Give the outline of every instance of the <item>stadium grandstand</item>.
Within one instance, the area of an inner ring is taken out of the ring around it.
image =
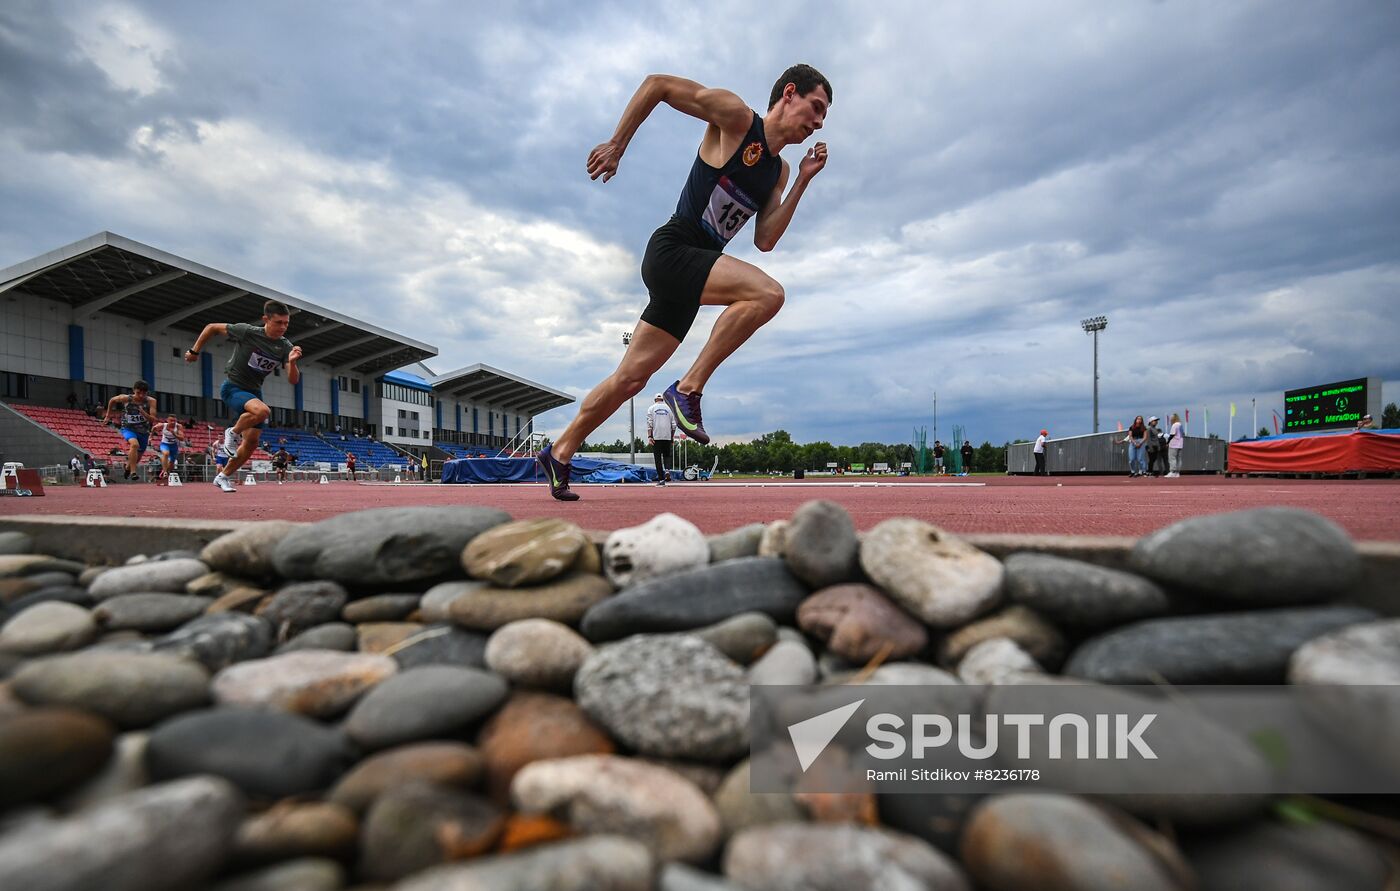
[[[300,465],[343,466],[347,454],[355,454],[359,468],[406,465],[427,455],[432,461],[479,455],[522,454],[532,442],[534,416],[574,401],[568,394],[481,363],[438,376],[425,364],[439,349],[375,325],[106,231],[0,270],[0,451],[5,459],[32,466],[65,465],[75,453],[90,455],[101,464],[117,461],[123,443],[116,429],[101,419],[109,398],[128,391],[137,378],[149,381],[159,415],[175,414],[186,429],[185,472],[201,470],[206,449],[232,420],[217,393],[230,346],[217,338],[192,365],[182,355],[206,323],[257,322],[268,299],[288,304],[293,314],[289,338],[304,349],[299,383],[291,386],[279,370],[267,379],[262,394],[274,413],[253,462],[265,462],[283,444]]]

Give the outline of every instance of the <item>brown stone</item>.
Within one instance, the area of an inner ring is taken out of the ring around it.
[[[862,584],[845,584],[824,588],[802,602],[797,613],[797,623],[803,631],[824,642],[831,651],[853,664],[863,664],[885,651],[885,660],[896,661],[915,655],[927,645],[928,635],[925,626],[873,586]]]
[[[472,539],[463,551],[462,564],[472,578],[487,580],[498,586],[512,588],[547,581],[565,573],[578,560],[580,551],[587,547],[588,540],[580,528],[563,520],[550,517],[509,522],[492,528]]]
[[[490,850],[500,837],[505,822],[503,812],[489,801],[459,790],[419,783],[388,791],[377,799],[364,818],[359,847],[359,871],[365,877],[376,880],[395,880],[443,862],[471,858]]]
[[[838,823],[857,823],[865,825],[875,826],[879,824],[877,801],[873,793],[840,793],[798,792],[792,797],[807,811],[813,822]]]
[[[218,572],[210,572],[191,581],[186,584],[186,593],[191,595],[208,597],[217,599],[232,590],[249,585],[248,581]]]
[[[247,818],[239,828],[234,845],[234,857],[258,863],[317,856],[343,860],[354,851],[359,827],[355,814],[343,805],[325,802],[300,803],[284,800],[263,813]]]
[[[488,586],[466,592],[451,602],[449,609],[452,621],[467,628],[492,631],[511,622],[531,618],[544,618],[575,626],[589,608],[611,595],[613,588],[602,576],[574,573],[553,582],[526,588],[502,588]]]
[[[591,542],[585,547],[580,549],[579,555],[572,568],[572,572],[599,575],[603,575],[603,566],[601,554],[599,547]]]
[[[510,785],[518,771],[532,762],[584,754],[611,754],[617,750],[613,742],[571,699],[543,693],[521,692],[513,695],[482,730],[478,742],[485,764],[488,793],[497,801],[508,801]]]
[[[550,816],[513,814],[508,817],[498,845],[500,852],[506,853],[556,841],[571,837],[575,833],[568,825]]]
[[[234,611],[252,614],[272,597],[272,593],[266,590],[250,587],[235,587],[221,596],[206,609],[206,614],[211,614]]]
[[[12,578],[10,579],[0,579],[0,603],[8,604],[29,593],[38,589],[38,585],[28,579],[20,578]]]
[[[941,663],[949,666],[958,665],[971,648],[984,641],[996,638],[1008,638],[1017,644],[1041,665],[1054,670],[1062,662],[1066,651],[1066,643],[1061,633],[1038,614],[1026,606],[1014,605],[986,618],[974,622],[950,634],[940,645],[939,654]]]
[[[483,759],[477,750],[462,742],[426,742],[405,745],[382,751],[362,761],[339,781],[329,795],[329,800],[343,805],[357,813],[364,813],[379,795],[387,790],[418,781],[448,787],[470,788],[476,785],[482,775]]]
[[[69,790],[97,773],[110,757],[116,733],[115,727],[107,721],[86,712],[60,708],[35,708],[0,721],[0,808],[38,801]]]
[[[374,622],[357,625],[358,641],[358,650],[367,653],[385,653],[426,628],[422,624],[403,622]]]
[[[398,665],[393,659],[381,655],[312,649],[305,649],[234,664],[220,671],[211,684],[211,691],[218,704],[251,707],[271,707],[319,718],[329,718],[342,713],[368,690],[397,673]]]

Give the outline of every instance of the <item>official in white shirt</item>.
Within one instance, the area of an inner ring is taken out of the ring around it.
[[[1043,428],[1035,441],[1033,449],[1035,464],[1035,475],[1046,475],[1046,458],[1045,449],[1048,438],[1048,431]]]
[[[652,448],[658,479],[657,486],[663,486],[667,484],[671,451],[676,429],[676,420],[672,411],[665,403],[663,394],[656,394],[653,405],[648,408],[646,415],[648,442]]]

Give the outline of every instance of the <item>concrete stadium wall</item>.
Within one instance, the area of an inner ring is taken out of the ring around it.
[[[82,454],[84,450],[19,413],[4,403],[0,403],[0,460],[21,462],[27,467],[36,468],[49,465],[66,465],[75,454]]]

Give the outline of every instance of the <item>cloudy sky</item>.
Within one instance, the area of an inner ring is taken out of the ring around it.
[[[585,156],[607,137],[645,74],[664,71],[733,90],[761,111],[776,75],[797,60],[817,65],[833,83],[828,166],[810,186],[778,250],[764,256],[751,245],[752,224],[731,249],[786,285],[787,306],[714,376],[706,391],[706,426],[723,441],[786,428],[797,440],[908,441],[919,425],[947,440],[958,423],[976,442],[1091,429],[1091,344],[1079,320],[1108,315],[1100,346],[1102,425],[1190,406],[1194,433],[1206,409],[1222,434],[1230,401],[1239,403],[1238,436],[1257,397],[1263,425],[1287,388],[1367,375],[1385,379],[1388,402],[1400,397],[1400,7],[1387,1],[1322,4],[1147,2],[794,4],[482,3],[65,2],[6,0],[0,21],[0,267],[107,229],[437,345],[436,372],[482,361],[581,396],[613,366],[646,298],[637,270],[649,233],[672,212],[704,125],[663,106],[643,125],[611,183],[589,182]],[[661,390],[693,360],[719,310],[705,309],[690,337],[652,385]],[[541,429],[557,433],[573,414],[568,407],[540,417]],[[625,407],[595,438],[626,436]]]

